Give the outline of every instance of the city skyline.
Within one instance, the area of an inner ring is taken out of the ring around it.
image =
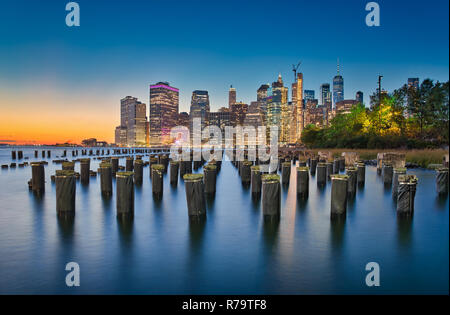
[[[332,85],[338,57],[341,65],[340,73],[345,79],[344,99],[354,99],[357,91],[363,91],[365,104],[376,89],[377,75],[383,75],[383,88],[390,91],[404,84],[407,78],[429,78],[443,82],[448,80],[448,40],[448,2],[435,0],[425,6],[419,1],[381,1],[381,27],[369,29],[364,22],[366,14],[364,1],[351,1],[344,6],[331,1],[324,5],[302,1],[296,2],[283,1],[274,6],[264,1],[255,6],[250,3],[230,2],[226,4],[204,2],[186,3],[174,1],[170,6],[172,15],[153,15],[151,20],[145,17],[147,12],[168,10],[168,4],[135,2],[132,6],[128,4],[79,1],[82,13],[80,29],[69,29],[64,23],[64,5],[51,1],[44,3],[7,3],[0,14],[0,31],[2,38],[0,53],[0,86],[2,115],[0,119],[0,140],[48,144],[67,142],[81,143],[82,139],[93,137],[114,143],[114,127],[120,124],[118,113],[121,98],[131,95],[148,104],[148,86],[155,82],[166,81],[180,89],[179,112],[189,112],[191,93],[195,90],[208,90],[212,111],[228,105],[228,91],[231,84],[237,90],[237,100],[249,104],[256,99],[256,88],[271,81],[280,73],[289,90],[294,81],[291,65],[301,60],[300,70],[304,75],[303,90],[315,90],[316,98],[320,100],[320,86],[325,83]],[[112,23],[123,14],[134,15],[135,23]],[[231,15],[245,17],[239,26],[226,23]],[[188,17],[194,13],[216,12],[209,16],[204,14],[201,23]],[[269,38],[277,38],[274,44]],[[201,36],[206,40],[196,41]]]

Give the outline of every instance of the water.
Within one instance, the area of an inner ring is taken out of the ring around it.
[[[260,202],[252,200],[250,191],[242,186],[236,169],[228,162],[224,162],[218,177],[216,198],[207,202],[207,221],[203,224],[189,224],[184,186],[181,180],[176,188],[171,188],[168,175],[164,176],[164,194],[160,203],[153,200],[148,166],[144,170],[144,181],[142,187],[136,187],[135,200],[135,217],[132,224],[123,224],[116,221],[115,198],[101,198],[99,178],[92,178],[88,187],[84,187],[77,181],[76,216],[72,223],[59,221],[56,215],[55,187],[49,177],[62,166],[50,163],[45,167],[46,191],[42,198],[38,198],[28,191],[27,182],[31,177],[31,167],[0,170],[0,293],[51,293],[72,294],[76,293],[171,294],[231,294],[378,293],[428,293],[449,294],[449,208],[448,197],[438,198],[434,187],[435,172],[425,170],[408,170],[419,177],[414,220],[401,220],[397,218],[390,191],[385,188],[374,167],[367,167],[365,188],[359,190],[353,202],[349,203],[346,223],[334,223],[330,221],[330,183],[323,189],[317,189],[315,178],[311,176],[309,200],[302,203],[296,199],[295,172],[291,175],[291,186],[282,190],[282,216],[278,225],[265,225],[262,219]],[[79,263],[81,271],[81,287],[71,289],[65,285],[65,264],[72,261]],[[381,267],[381,287],[371,289],[365,285],[366,263],[374,261]],[[2,148],[0,152],[0,164],[10,164],[10,149]],[[29,163],[34,160],[34,148],[23,149]],[[62,149],[52,149],[52,158],[62,154]],[[96,170],[99,162],[95,160],[91,162],[91,169]],[[119,165],[126,165],[122,158]]]

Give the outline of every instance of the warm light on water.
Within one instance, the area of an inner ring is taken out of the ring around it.
[[[27,182],[31,177],[31,166],[0,171],[0,293],[137,293],[160,294],[284,294],[319,293],[449,293],[449,197],[437,198],[434,172],[425,170],[407,170],[419,178],[415,203],[415,212],[413,220],[402,220],[397,217],[390,190],[385,189],[374,167],[366,167],[366,185],[348,205],[346,223],[334,223],[330,221],[330,181],[324,189],[317,189],[316,177],[311,177],[309,199],[305,202],[296,199],[295,172],[291,173],[291,185],[282,189],[282,209],[279,225],[267,225],[263,222],[260,202],[252,200],[250,190],[242,186],[236,169],[228,162],[224,162],[217,180],[216,198],[207,200],[207,221],[202,224],[189,224],[184,186],[180,180],[176,189],[170,186],[168,173],[164,178],[164,194],[160,203],[153,199],[148,167],[144,168],[144,185],[135,189],[135,216],[132,224],[121,224],[116,220],[115,195],[108,199],[102,198],[100,192],[100,177],[90,179],[89,187],[76,183],[76,216],[72,223],[59,221],[56,215],[55,185],[49,179],[61,165],[49,163],[45,168],[46,191],[41,200],[28,190]],[[81,287],[71,289],[65,285],[65,264],[72,261],[79,263],[81,270]],[[365,283],[367,262],[378,262],[381,269],[381,288],[368,288]],[[0,149],[0,164],[11,164],[11,149]],[[24,149],[24,156],[30,157],[29,162],[34,161],[33,148]],[[97,170],[99,161],[91,160],[91,170]],[[54,160],[62,150],[52,150]],[[122,158],[119,165],[126,165]]]

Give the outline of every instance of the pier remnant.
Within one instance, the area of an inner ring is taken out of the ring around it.
[[[44,192],[45,190],[45,175],[44,164],[40,162],[32,162],[31,165],[32,171],[32,175],[31,184],[33,192],[40,194]]]
[[[75,205],[76,185],[76,181],[75,174],[73,170],[56,170],[55,178],[56,192],[56,207],[57,213],[59,217],[69,218],[75,216]]]
[[[277,221],[280,219],[281,209],[281,199],[280,197],[281,193],[280,180],[280,176],[275,174],[268,174],[262,176],[262,208],[265,221]]]
[[[112,194],[112,164],[108,162],[102,162],[99,169],[100,173],[101,193],[105,196],[111,196]]]
[[[444,195],[448,193],[449,191],[449,168],[445,167],[441,167],[436,170],[437,173],[436,178],[436,185],[437,191],[439,195]]]
[[[216,190],[217,165],[213,164],[207,164],[204,168],[204,185],[205,193],[211,195],[215,194]]]
[[[252,166],[251,169],[251,190],[253,195],[259,195],[261,192],[262,181],[261,180],[261,175],[260,166]]]
[[[400,175],[406,175],[407,169],[405,168],[394,168],[393,171],[392,190],[392,198],[393,196],[394,200],[397,200],[398,188],[398,179]]]
[[[322,186],[326,184],[327,172],[327,165],[324,163],[322,162],[317,165],[317,185]]]
[[[183,177],[185,184],[187,204],[188,206],[188,215],[191,220],[198,220],[206,218],[206,204],[204,191],[203,174],[185,174]]]
[[[416,193],[416,188],[418,180],[415,175],[400,175],[398,179],[397,207],[397,215],[403,217],[409,217],[413,216],[414,210],[414,201]]]
[[[133,172],[117,172],[116,177],[116,201],[117,217],[122,219],[125,218],[132,218],[134,215],[134,186],[133,179],[134,175]]]
[[[332,175],[331,202],[331,219],[344,219],[346,215],[347,203],[348,187],[348,183],[349,175]]]
[[[309,194],[309,171],[308,167],[299,167],[297,170],[297,195],[303,199],[307,199]]]

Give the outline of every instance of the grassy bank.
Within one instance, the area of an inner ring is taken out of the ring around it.
[[[366,149],[315,149],[316,152],[323,151],[331,151],[335,157],[340,156],[344,152],[357,152],[362,160],[373,160],[377,158],[377,154],[384,152],[400,152],[406,154],[406,163],[413,163],[425,168],[431,164],[441,164],[445,155],[449,153],[449,151],[441,149],[435,149],[431,150],[427,149],[419,150],[388,150]]]

